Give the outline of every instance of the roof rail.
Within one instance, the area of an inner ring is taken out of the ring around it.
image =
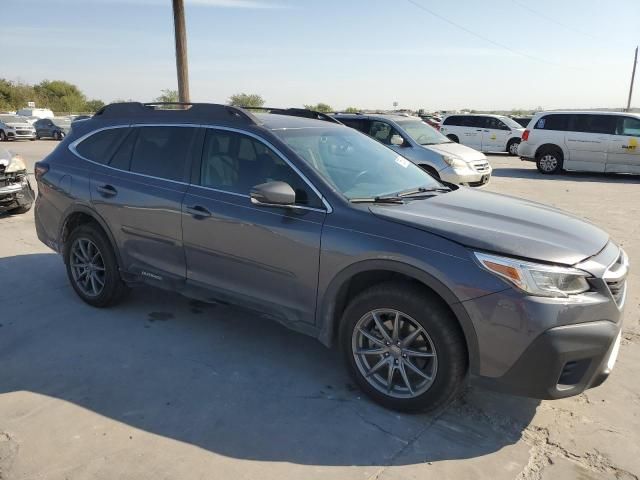
[[[337,112],[333,112],[333,114],[338,115],[364,115],[366,114],[360,111],[353,112],[341,111],[335,111]]]
[[[259,107],[243,106],[242,109],[249,110],[257,110],[275,114],[286,115],[307,118],[325,121],[338,124],[342,124],[340,121],[325,113],[313,110],[301,108],[264,107]]]
[[[258,118],[242,109],[233,106],[209,103],[163,102],[142,103],[138,102],[109,103],[93,115],[98,118],[141,117],[154,117],[159,115],[175,117],[173,119],[186,119],[204,121],[216,120],[231,123],[239,123],[253,125],[257,125],[261,123]]]

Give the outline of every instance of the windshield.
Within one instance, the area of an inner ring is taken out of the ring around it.
[[[510,128],[515,129],[519,129],[523,128],[522,125],[521,125],[512,119],[508,117],[504,116],[500,116],[499,119],[503,122]]]
[[[430,145],[446,143],[452,143],[448,138],[426,123],[419,121],[397,121],[396,123],[403,128],[410,137],[418,143],[422,145]]]
[[[282,140],[324,178],[348,199],[361,198],[373,198],[420,187],[433,188],[442,186],[422,169],[373,139],[350,128],[343,127],[287,129],[274,131]]]
[[[52,120],[54,123],[55,124],[59,126],[68,126],[71,124],[71,120],[69,118],[61,117],[54,117]]]

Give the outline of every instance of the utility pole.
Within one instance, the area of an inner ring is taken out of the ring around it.
[[[174,29],[175,37],[176,63],[178,84],[179,102],[190,102],[188,75],[187,48],[184,7],[184,0],[173,0]]]
[[[637,48],[636,46],[633,66],[630,86],[629,91],[628,101],[626,111],[630,111],[631,105],[632,96],[634,83],[636,70],[638,54],[638,46]]]

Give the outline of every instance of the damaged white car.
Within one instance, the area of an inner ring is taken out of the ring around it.
[[[5,149],[0,148],[0,213],[5,212],[12,214],[20,214],[28,212],[31,208],[35,199],[34,192],[29,181],[26,166],[21,157]]]

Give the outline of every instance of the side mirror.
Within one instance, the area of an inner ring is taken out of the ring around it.
[[[404,140],[402,137],[402,136],[395,134],[394,136],[393,134],[390,140],[390,141],[392,145],[400,146],[403,145],[404,141]]]
[[[250,195],[252,204],[257,205],[278,207],[289,206],[294,206],[295,202],[295,192],[291,186],[288,183],[280,181],[273,181],[254,186],[251,190]]]

